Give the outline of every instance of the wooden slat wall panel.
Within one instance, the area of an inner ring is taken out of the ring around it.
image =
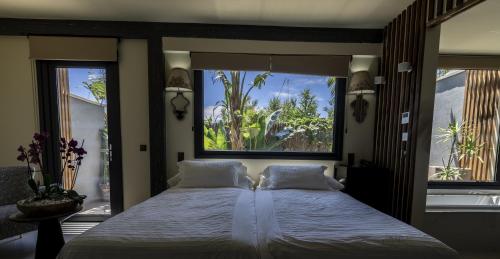
[[[464,96],[464,106],[462,120],[467,122],[467,126],[473,131],[474,136],[479,137],[478,141],[485,144],[478,155],[485,161],[481,162],[478,158],[463,160],[461,166],[472,169],[472,179],[479,181],[492,181],[492,175],[496,166],[496,148],[498,141],[498,136],[500,120],[500,113],[499,109],[500,101],[500,70],[468,70],[466,77],[466,84]]]
[[[429,12],[427,18],[427,26],[434,26],[439,24],[464,11],[486,0],[429,0],[428,2],[429,8],[428,6]]]
[[[417,0],[385,28],[381,72],[387,83],[377,92],[377,108],[374,144],[374,161],[378,166],[390,169],[392,176],[392,215],[406,222],[410,221],[413,188],[414,162],[416,135],[420,89],[422,73],[423,55],[427,15],[428,0]],[[405,61],[413,65],[413,71],[409,73],[397,73],[398,64]],[[406,125],[400,125],[401,113],[410,111],[410,123]],[[408,132],[408,142],[401,142],[402,132]]]
[[[56,68],[56,75],[59,98],[59,107],[60,135],[68,140],[72,138],[71,129],[71,123],[70,100],[70,93],[69,86],[68,69],[66,68]],[[63,174],[63,188],[69,188],[71,183],[70,175],[72,172],[66,168]]]

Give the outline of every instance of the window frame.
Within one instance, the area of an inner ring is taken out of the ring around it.
[[[443,181],[427,180],[427,188],[430,189],[500,189],[500,147],[500,138],[496,145],[496,151],[497,157],[496,155],[495,177],[495,181],[490,182],[472,181]],[[500,134],[500,127],[497,133]],[[468,70],[473,70],[472,68]],[[438,67],[439,70],[441,67]],[[467,70],[466,68],[463,70]]]
[[[343,77],[337,77],[336,89],[335,120],[336,120],[335,129],[332,133],[333,135],[334,144],[332,152],[279,152],[257,151],[210,151],[204,149],[204,132],[203,128],[204,104],[204,95],[203,70],[193,70],[194,77],[193,81],[194,85],[194,126],[193,128],[194,132],[195,158],[215,158],[250,159],[276,159],[299,160],[342,160],[343,136],[344,123],[345,95],[347,79]]]
[[[110,195],[111,215],[73,215],[69,220],[79,221],[79,219],[103,221],[123,211],[124,209],[123,175],[122,160],[122,150],[120,108],[119,73],[118,63],[111,61],[76,61],[54,60],[36,60],[36,66],[39,126],[39,131],[49,133],[49,142],[45,148],[47,156],[41,157],[47,166],[49,174],[60,170],[60,164],[54,161],[60,161],[60,154],[58,150],[59,141],[56,136],[60,136],[59,107],[56,71],[57,68],[81,68],[102,69],[106,70],[106,86],[109,132],[109,143],[113,148],[113,156],[110,162],[110,185],[111,191]]]

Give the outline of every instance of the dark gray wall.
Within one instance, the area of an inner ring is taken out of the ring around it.
[[[76,98],[72,96],[70,99],[71,119],[71,128],[73,138],[80,142],[85,139],[84,147],[88,153],[85,158],[80,169],[75,188],[76,191],[87,196],[85,203],[89,204],[98,201],[102,201],[104,197],[99,185],[100,181],[100,175],[102,174],[103,162],[101,158],[101,137],[100,132],[104,127],[104,107],[99,105]]]
[[[443,142],[437,143],[436,135],[440,134],[439,128],[447,128],[451,120],[451,113],[453,113],[457,122],[462,122],[462,115],[464,98],[465,80],[466,73],[464,71],[459,73],[437,81],[436,86],[436,90],[434,106],[434,112],[432,128],[432,138],[429,165],[432,166],[443,166],[442,158],[447,159],[450,151],[451,142]]]
[[[459,251],[478,251],[482,253],[500,253],[500,213],[494,212],[427,212],[425,215],[425,221],[423,231],[431,235],[445,243],[451,247]]]

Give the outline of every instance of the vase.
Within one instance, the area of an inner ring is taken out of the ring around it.
[[[38,218],[57,215],[61,215],[75,211],[79,205],[78,201],[65,197],[57,200],[47,199],[42,199],[38,200],[31,198],[21,200],[17,202],[17,206],[18,210],[28,217]]]

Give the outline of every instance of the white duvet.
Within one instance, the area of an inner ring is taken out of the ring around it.
[[[258,190],[254,192],[249,190],[236,188],[172,188],[102,223],[67,243],[59,254],[58,259],[154,259],[165,258],[172,259],[199,258],[209,259],[213,258],[242,259],[252,258],[275,259],[313,258],[358,259],[373,258],[396,259],[458,259],[456,252],[437,240],[412,227],[359,202],[339,191],[300,190],[293,189],[281,190]]]
[[[297,190],[290,189],[286,190],[256,190],[257,227],[259,247],[263,258],[288,259],[298,258],[303,259],[307,258],[364,259],[368,258],[401,259],[439,259],[458,258],[456,252],[437,240],[412,227],[359,202],[344,193],[335,191]]]
[[[235,188],[187,189],[173,189],[169,190],[133,207],[122,213],[102,223],[70,241],[63,248],[58,257],[60,259],[147,259],[166,258],[170,259],[199,258],[232,258],[237,259],[258,258],[256,239],[256,221],[253,191]]]

